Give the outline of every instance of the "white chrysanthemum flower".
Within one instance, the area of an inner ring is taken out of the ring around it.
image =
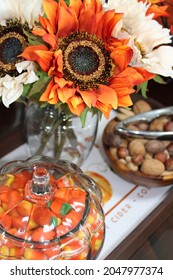
[[[32,28],[36,19],[38,18],[38,14],[43,14],[42,0],[30,0],[32,1],[24,0],[7,0],[3,1],[1,0],[0,7],[0,25],[6,25],[6,20],[13,19],[18,19],[23,25],[26,21],[31,29]]]
[[[18,64],[17,62],[16,67],[19,73],[21,73],[21,74],[15,77],[11,76],[7,74],[2,78],[0,78],[0,97],[2,97],[2,101],[5,106],[9,107],[10,104],[14,102],[22,95],[23,91],[23,85],[27,84],[32,83],[38,80],[38,78],[35,74],[34,70],[36,69],[35,64],[35,63],[28,61],[24,61],[19,63]]]
[[[38,18],[38,14],[43,14],[42,0],[34,0],[30,1],[26,0],[4,0],[6,1],[1,1],[0,6],[0,54],[1,52],[0,61],[0,96],[2,99],[3,104],[7,107],[18,99],[22,95],[23,91],[23,85],[26,84],[32,83],[38,80],[38,78],[35,74],[34,70],[36,65],[28,61],[23,61],[23,58],[18,57],[19,54],[22,53],[27,44],[26,37],[22,30],[29,31],[33,27],[35,22]]]
[[[116,12],[120,12],[124,13],[123,18],[115,28],[113,36],[117,37],[120,39],[129,38],[129,43],[128,43],[134,52],[130,65],[136,67],[142,67],[148,71],[152,73],[161,75],[166,77],[168,76],[173,77],[173,47],[167,45],[171,43],[171,37],[169,29],[163,27],[156,21],[152,19],[153,15],[146,16],[146,12],[149,6],[145,3],[134,0],[128,1],[130,0],[109,0],[108,4],[104,4],[105,10],[110,10],[115,9]]]

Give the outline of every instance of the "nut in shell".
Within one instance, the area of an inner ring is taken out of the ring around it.
[[[141,185],[153,187],[158,186],[165,186],[173,183],[173,138],[172,140],[168,138],[160,140],[156,139],[145,138],[141,138],[137,132],[135,137],[128,134],[122,134],[122,136],[120,132],[119,144],[117,140],[116,150],[114,151],[112,147],[110,146],[106,148],[108,152],[108,157],[113,158],[111,165],[112,169],[119,175],[126,180]],[[149,134],[151,130],[162,132],[172,130],[173,128],[173,118],[166,116],[162,116],[149,121],[145,119],[140,120],[131,122],[124,122],[127,130],[148,131]],[[134,104],[132,111],[129,112],[128,110],[124,109],[119,110],[119,114],[125,115],[121,118],[127,118],[134,113],[134,115],[152,110],[150,104],[146,105],[147,101],[140,100]],[[122,120],[115,118],[116,122],[118,120],[117,125]]]

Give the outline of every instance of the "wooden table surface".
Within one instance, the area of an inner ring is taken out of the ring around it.
[[[132,231],[107,257],[106,259],[173,259],[173,189],[171,189],[169,194],[159,206]],[[24,107],[20,104],[14,104],[10,106],[10,109],[5,108],[1,103],[0,106],[0,158],[24,143],[26,140],[23,128],[24,120]],[[170,106],[173,105],[173,81],[166,85],[161,85],[155,84],[150,91],[150,97],[154,98],[166,106]]]

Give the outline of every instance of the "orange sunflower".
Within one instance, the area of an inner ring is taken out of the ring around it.
[[[133,54],[132,49],[127,44],[127,40],[118,40],[112,36],[115,25],[120,21],[123,15],[112,10],[104,12],[102,5],[100,0],[71,0],[68,6],[64,0],[55,1],[53,0],[43,0],[43,4],[45,16],[39,16],[39,26],[33,29],[33,34],[42,39],[42,44],[28,46],[21,55],[28,60],[37,62],[41,68],[50,78],[49,82],[45,90],[40,96],[40,102],[44,102],[55,105],[63,104],[67,104],[71,112],[79,117],[86,108],[90,109],[95,108],[103,113],[107,119],[112,108],[116,109],[119,106],[128,106],[132,105],[130,94],[134,92],[134,86],[140,84],[149,79],[153,78],[153,75],[140,68],[133,68],[128,66]]]

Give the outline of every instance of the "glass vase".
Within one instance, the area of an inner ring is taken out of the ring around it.
[[[25,118],[25,127],[27,142],[28,143],[31,155],[45,155],[57,160],[61,159],[68,160],[80,166],[83,162],[88,156],[94,144],[97,132],[98,124],[98,114],[91,115],[93,114],[88,111],[86,119],[84,128],[82,126],[80,118],[76,116],[71,113],[66,114],[65,110],[60,110],[54,109],[52,105],[41,108],[35,103],[31,103],[26,107]]]

